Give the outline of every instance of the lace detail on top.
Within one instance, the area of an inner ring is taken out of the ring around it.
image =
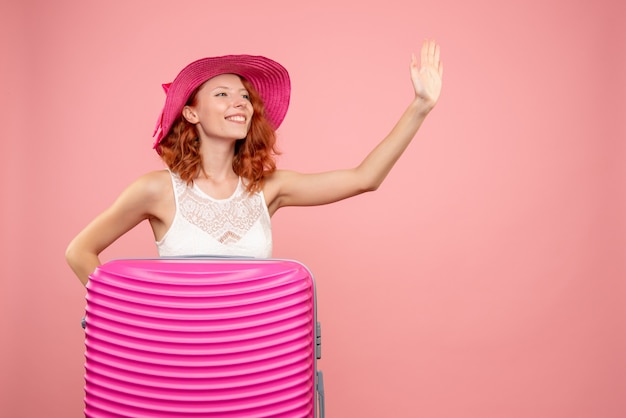
[[[267,206],[262,192],[250,194],[246,192],[241,177],[233,195],[225,199],[215,199],[207,195],[195,184],[190,187],[176,174],[171,173],[176,201],[176,213],[171,226],[161,241],[156,243],[160,256],[207,255],[228,255],[262,257],[271,257],[272,244],[271,227]]]
[[[198,227],[221,243],[226,244],[238,242],[247,233],[263,214],[261,198],[258,194],[250,196],[236,191],[234,195],[224,200],[214,200],[202,192],[195,184],[193,188],[188,188],[179,196],[179,208],[182,216],[188,221]]]

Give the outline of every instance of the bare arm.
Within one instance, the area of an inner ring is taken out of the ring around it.
[[[112,205],[98,216],[79,233],[71,242],[66,250],[66,260],[81,282],[86,285],[90,275],[100,263],[99,254],[116,240],[142,221],[157,216],[163,205],[163,196],[169,183],[163,181],[164,177],[162,172],[154,172],[143,176],[130,185],[117,199]]]
[[[314,174],[306,174],[289,171],[277,171],[268,181],[266,192],[271,213],[284,206],[311,206],[335,202],[364,192],[376,190],[413,139],[426,117],[436,104],[441,91],[443,68],[440,58],[440,47],[433,41],[425,41],[420,52],[421,64],[417,63],[417,58],[413,55],[410,67],[411,77],[415,91],[415,97],[391,131],[366,157],[357,167]]]

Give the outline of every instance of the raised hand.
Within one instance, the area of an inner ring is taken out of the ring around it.
[[[410,68],[411,77],[414,87],[417,100],[421,101],[427,110],[431,110],[436,104],[440,96],[442,85],[443,65],[440,59],[440,46],[433,40],[425,40],[422,46],[420,57],[422,62],[418,63],[415,53],[412,56]]]

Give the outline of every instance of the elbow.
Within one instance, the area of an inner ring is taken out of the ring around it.
[[[73,240],[68,246],[65,251],[65,259],[67,263],[74,272],[78,272],[83,270],[83,266],[88,258],[90,254],[83,247],[77,243],[77,240]]]
[[[366,168],[363,164],[356,169],[358,180],[357,182],[358,186],[358,194],[376,191],[380,186],[383,182],[385,178],[387,173],[379,170],[373,170],[370,168]]]
[[[77,264],[79,257],[77,254],[77,251],[73,242],[68,245],[68,246],[65,251],[65,259],[68,265],[73,269],[74,269]]]
[[[365,191],[366,192],[373,192],[379,189],[379,188],[382,183],[382,181],[378,182],[373,182],[369,184]]]
[[[366,180],[361,186],[360,194],[361,193],[372,192],[377,191],[381,184],[382,184],[382,180],[373,177]]]
[[[368,185],[364,187],[359,190],[358,194],[362,194],[376,191],[377,190],[379,185],[377,185],[371,184],[373,185]]]
[[[89,276],[99,264],[99,261],[97,255],[91,253],[75,243],[74,241],[68,245],[65,251],[65,260],[71,269],[85,286],[89,280]]]

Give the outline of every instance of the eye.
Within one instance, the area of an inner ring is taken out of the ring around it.
[[[246,93],[247,94],[243,94],[242,97],[249,101],[251,100],[250,97],[250,95]]]
[[[228,95],[224,92],[218,92],[220,93],[216,93],[215,96],[218,97],[225,97]]]

